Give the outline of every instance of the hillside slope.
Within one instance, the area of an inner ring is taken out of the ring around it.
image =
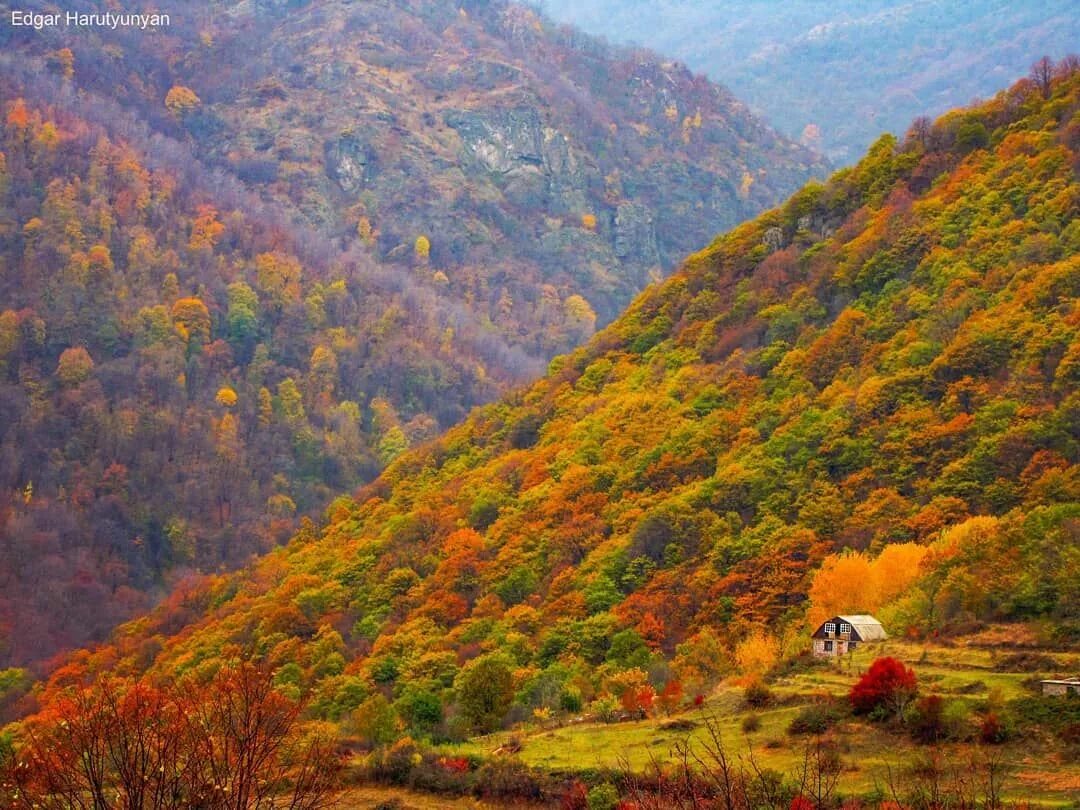
[[[461,14],[454,3],[341,3],[328,1],[279,7],[260,3],[223,3],[210,18],[201,3],[174,3],[167,30],[2,27],[1,79],[3,184],[0,190],[0,390],[6,415],[0,426],[0,663],[26,664],[104,636],[116,623],[144,609],[184,573],[234,567],[294,532],[301,517],[320,513],[332,495],[370,481],[395,455],[460,421],[471,408],[538,374],[550,357],[583,341],[688,246],[778,200],[820,166],[814,157],[768,130],[722,89],[653,58],[634,62],[572,32],[557,35],[516,6],[491,3]],[[685,128],[657,106],[661,98],[690,121]],[[684,215],[694,228],[669,228],[664,224]]]
[[[811,575],[825,555],[848,548],[871,553],[907,540],[932,548],[921,574],[938,584],[929,601],[897,610],[915,634],[990,619],[1054,618],[1062,640],[1075,637],[1080,434],[1080,74],[1071,62],[1044,88],[1023,81],[984,105],[952,113],[899,143],[886,136],[857,164],[713,242],[582,349],[554,361],[546,378],[516,395],[480,409],[441,438],[400,457],[372,486],[332,504],[325,528],[309,527],[247,571],[179,591],[156,612],[121,629],[111,645],[75,656],[37,697],[47,703],[55,690],[107,670],[203,677],[232,657],[251,653],[277,667],[281,685],[312,698],[315,715],[338,720],[373,695],[382,694],[414,734],[452,735],[498,725],[506,712],[580,707],[644,670],[659,688],[673,670],[703,683],[731,670],[734,643],[752,630],[802,627]],[[478,716],[467,702],[470,677],[510,665],[516,699]]]
[[[0,399],[4,416],[0,423],[0,661],[29,662],[97,637],[148,604],[148,594],[172,572],[237,565],[292,533],[301,515],[319,512],[334,493],[371,479],[398,452],[461,418],[467,409],[491,398],[534,362],[473,323],[467,313],[425,288],[392,277],[361,253],[325,250],[234,187],[210,193],[178,143],[154,141],[154,155],[81,116],[78,103],[45,104],[0,78]]]
[[[991,0],[957,3],[946,0],[845,0],[838,2],[800,0],[778,4],[766,0],[735,2],[731,0],[613,0],[544,0],[542,7],[555,18],[619,43],[636,42],[680,59],[730,88],[784,133],[814,144],[840,165],[855,161],[882,131],[900,132],[918,115],[934,115],[992,94],[1001,86],[1026,73],[1029,65],[1042,55],[1061,56],[1074,48],[1080,32],[1074,5],[1068,0],[1053,0],[1037,4]]]

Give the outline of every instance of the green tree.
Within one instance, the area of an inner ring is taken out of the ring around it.
[[[464,667],[455,680],[455,689],[460,712],[476,733],[487,733],[497,728],[510,707],[513,697],[512,668],[510,663],[505,657],[495,654],[476,659]]]
[[[286,422],[293,426],[298,425],[305,421],[306,417],[301,394],[293,378],[287,378],[278,385],[278,394],[281,412]]]
[[[245,282],[240,281],[229,285],[228,290],[228,307],[226,317],[229,339],[237,348],[247,347],[254,341],[258,326],[258,309],[259,303],[257,293]]]
[[[373,748],[393,742],[398,737],[398,718],[394,709],[383,695],[378,693],[368,698],[356,708],[352,715],[352,723],[357,736],[368,746]]]
[[[442,702],[437,694],[431,691],[411,683],[403,691],[400,698],[395,702],[394,707],[400,717],[408,726],[411,732],[418,734],[428,734],[443,720],[443,709]]]

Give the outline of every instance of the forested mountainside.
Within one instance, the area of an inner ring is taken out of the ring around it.
[[[113,674],[207,679],[227,661],[250,655],[269,664],[283,690],[309,699],[311,716],[335,720],[362,715],[390,733],[449,738],[489,729],[531,710],[570,711],[678,682],[697,691],[733,669],[739,641],[804,632],[808,611],[875,610],[896,635],[950,634],[988,621],[1045,619],[1059,643],[1077,639],[1080,505],[1080,69],[1068,59],[1043,84],[1024,80],[985,103],[914,127],[902,141],[883,136],[857,165],[814,185],[688,258],[676,276],[642,294],[626,313],[585,347],[553,361],[545,379],[475,413],[438,439],[403,454],[371,486],[331,504],[324,527],[309,526],[248,569],[180,588],[156,611],[119,629],[110,644],[77,654],[19,708],[49,705],[64,688]],[[883,568],[878,579],[830,576],[855,551]],[[26,690],[12,674],[9,704]]]
[[[514,352],[429,291],[385,275],[362,255],[325,251],[301,242],[288,226],[247,206],[242,195],[214,197],[181,170],[147,162],[138,149],[56,105],[35,105],[4,84],[0,184],[0,398],[4,415],[0,429],[0,559],[0,649],[5,660],[28,661],[83,640],[148,604],[145,592],[171,569],[236,564],[293,532],[297,515],[321,509],[333,494],[368,479],[410,443],[428,438],[513,379]]]
[[[11,36],[15,52],[71,48],[73,86],[117,99],[156,129],[192,142],[201,161],[237,176],[264,197],[288,204],[296,217],[335,239],[357,242],[401,272],[418,274],[533,355],[548,357],[579,344],[582,320],[610,321],[641,288],[709,237],[778,202],[813,175],[823,176],[823,163],[813,153],[775,134],[723,88],[655,55],[618,51],[511,2],[313,0],[295,3],[199,2],[185,0],[170,5],[171,25],[156,33],[81,31],[76,38],[59,30]]]
[[[855,161],[882,131],[901,133],[916,116],[936,114],[990,95],[1025,72],[1031,62],[1045,54],[1057,58],[1075,49],[1080,30],[1074,4],[1066,0],[1031,3],[992,0],[958,3],[947,0],[793,0],[779,4],[770,0],[590,0],[543,0],[541,6],[555,18],[620,43],[635,42],[678,58],[725,85],[786,134],[819,148],[839,165]]]
[[[394,455],[460,421],[470,408],[538,374],[553,353],[581,343],[677,252],[780,198],[820,166],[810,154],[773,134],[720,88],[664,63],[609,52],[582,35],[558,31],[516,6],[316,2],[279,8],[261,4],[173,4],[170,27],[159,31],[2,28],[0,242],[0,355],[4,419],[0,420],[0,662],[26,664],[93,639],[152,603],[179,575],[235,566],[294,532],[301,516],[320,513],[332,496],[371,480]]]

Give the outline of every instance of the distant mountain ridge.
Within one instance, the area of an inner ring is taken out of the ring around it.
[[[540,6],[554,17],[619,43],[636,42],[677,58],[729,87],[785,134],[816,145],[838,164],[852,162],[883,131],[901,132],[916,115],[937,115],[995,90],[1025,73],[1029,64],[1042,56],[1060,57],[1076,48],[1080,30],[1074,5],[1066,0],[1020,4],[999,0],[957,3],[946,0],[843,0],[839,2],[750,0],[631,0],[627,2],[543,0]]]

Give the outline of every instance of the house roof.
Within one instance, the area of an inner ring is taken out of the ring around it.
[[[862,640],[866,641],[881,640],[887,639],[887,635],[882,625],[873,615],[864,614],[856,615],[842,615],[837,618],[852,625]]]
[[[881,623],[873,616],[866,614],[858,614],[854,615],[838,615],[826,621],[836,623],[843,622],[851,625],[858,638],[863,641],[871,641],[884,640],[888,637]],[[815,635],[822,632],[825,623],[824,622]]]

